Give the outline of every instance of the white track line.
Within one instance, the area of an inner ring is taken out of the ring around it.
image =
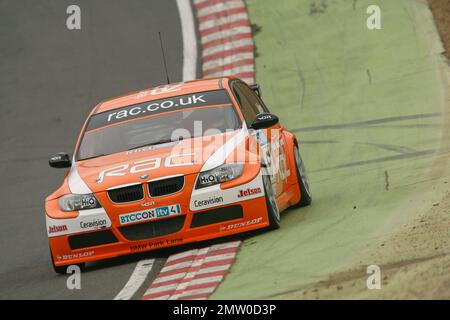
[[[123,288],[117,295],[113,300],[129,300],[136,292],[141,286],[147,277],[148,274],[152,268],[154,263],[154,259],[150,259],[144,260],[138,262],[135,269],[126,284]]]
[[[194,21],[194,17],[192,11],[191,5],[189,0],[177,0],[177,5],[180,17],[181,23],[182,34],[183,42],[183,81],[186,81],[196,79],[197,69],[197,42]]]
[[[165,282],[179,279],[184,278],[184,274],[182,273],[178,273],[171,275],[162,277],[158,277],[154,280],[153,284],[163,283]]]

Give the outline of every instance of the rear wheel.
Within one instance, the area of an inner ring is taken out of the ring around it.
[[[295,205],[298,207],[302,207],[310,205],[312,201],[312,197],[311,192],[309,181],[307,174],[306,169],[300,155],[298,147],[294,145],[294,153],[298,182],[301,194],[301,200]]]
[[[269,175],[266,173],[264,173],[262,178],[263,178],[264,189],[265,193],[266,204],[268,213],[269,223],[269,229],[278,229],[280,226],[280,214],[273,189],[270,179]]]

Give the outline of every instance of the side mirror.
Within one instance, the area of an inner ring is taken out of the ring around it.
[[[71,162],[70,157],[67,153],[61,152],[53,156],[49,159],[49,165],[54,168],[67,168],[71,166]]]
[[[254,120],[251,125],[251,128],[255,129],[255,130],[268,128],[273,126],[277,124],[279,122],[279,118],[275,115],[268,113],[259,113]]]
[[[261,92],[260,85],[258,84],[254,84],[249,86],[251,90],[255,92],[260,98],[261,96]]]

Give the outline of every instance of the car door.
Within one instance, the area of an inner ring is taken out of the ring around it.
[[[283,133],[283,128],[279,123],[271,128],[258,130],[249,129],[260,145],[262,157],[266,163],[276,195],[280,195],[285,189],[286,182],[289,175],[286,159],[285,145],[285,141]],[[269,111],[260,97],[247,85],[243,82],[238,80],[232,83],[233,91],[238,101],[243,115],[248,128],[250,128],[251,124],[258,114],[263,113],[268,113]]]

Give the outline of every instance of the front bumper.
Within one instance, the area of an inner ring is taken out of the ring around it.
[[[103,214],[97,210],[91,213],[96,216],[96,221],[106,221],[99,223],[99,228],[93,231],[80,232],[79,226],[83,217],[67,219],[52,219],[47,214],[47,228],[55,227],[55,220],[59,226],[68,226],[68,230],[58,229],[53,229],[53,234],[49,234],[49,240],[54,262],[56,266],[75,264],[104,259],[135,253],[158,249],[227,236],[266,227],[269,223],[261,175],[259,174],[249,182],[227,189],[223,190],[218,186],[194,190],[195,176],[186,176],[186,188],[178,193],[158,199],[158,205],[180,204],[181,214],[174,216],[136,223],[121,225],[118,217],[123,211],[105,208]],[[106,201],[100,197],[99,202]],[[245,192],[252,189],[254,192]],[[93,221],[92,217],[88,218]]]

